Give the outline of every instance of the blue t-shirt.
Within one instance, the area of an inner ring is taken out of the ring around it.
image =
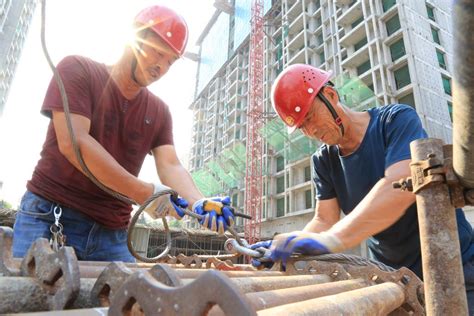
[[[411,141],[427,137],[417,113],[411,106],[396,104],[369,109],[370,121],[363,139],[358,149],[350,155],[344,156],[340,155],[338,146],[322,145],[312,157],[313,167],[313,180],[316,187],[317,199],[322,200],[336,198],[343,212],[347,214],[353,210],[379,180],[384,177],[385,170],[395,163],[411,158],[409,145]],[[403,266],[410,268],[421,277],[421,257],[416,202],[410,206],[399,220],[387,229],[371,237],[367,241],[371,257],[379,261],[398,269]],[[471,244],[472,238],[472,228],[466,219],[462,209],[456,211],[464,263],[474,254],[474,248]]]

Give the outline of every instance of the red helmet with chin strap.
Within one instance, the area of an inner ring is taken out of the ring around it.
[[[328,83],[332,73],[308,65],[302,64],[295,64],[289,66],[281,72],[275,81],[272,87],[272,104],[275,110],[283,121],[288,127],[289,134],[301,126],[314,100],[319,93],[322,87]]]
[[[184,53],[188,38],[188,28],[184,19],[174,11],[164,6],[159,5],[155,5],[144,9],[136,16],[134,21],[146,28],[148,28],[158,35],[163,41],[169,45],[172,50],[176,52],[181,57]]]

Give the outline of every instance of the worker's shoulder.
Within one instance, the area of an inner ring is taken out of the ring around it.
[[[396,103],[394,104],[389,104],[374,108],[372,108],[376,110],[380,113],[384,113],[393,114],[399,112],[406,112],[404,111],[412,112],[416,113],[415,109],[411,106],[406,104],[402,104]]]
[[[64,57],[63,57],[60,63],[71,63],[90,64],[95,64],[97,65],[102,63],[100,63],[87,57],[80,55],[68,55]]]
[[[417,116],[416,110],[412,107],[408,105],[404,104],[390,104],[371,109],[372,113],[379,117],[380,120],[389,123],[397,117]]]
[[[317,150],[313,153],[312,158],[316,160],[326,159],[332,155],[338,155],[338,151],[337,146],[333,146],[329,145],[322,143]]]
[[[78,55],[67,55],[58,63],[57,68],[61,71],[71,71],[75,72],[80,71],[85,73],[106,71],[106,67],[105,64],[96,61],[84,56]]]

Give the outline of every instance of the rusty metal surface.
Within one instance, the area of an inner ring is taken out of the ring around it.
[[[11,250],[13,234],[13,230],[9,227],[0,227],[0,276],[15,276],[20,275],[19,265],[15,263],[13,259],[11,254]]]
[[[229,277],[233,278],[234,277],[259,276],[283,276],[288,274],[278,271],[264,271],[242,270],[237,270],[215,269],[221,271]],[[107,262],[107,265],[93,266],[95,265],[82,265],[79,261],[79,269],[81,278],[98,278],[110,262]],[[159,264],[161,266],[166,266],[173,270],[179,278],[195,278],[208,270],[209,269],[193,269],[175,268],[170,265],[164,264]],[[125,267],[130,270],[134,272],[139,271],[144,271],[157,265],[155,264],[148,268],[132,268],[124,263],[120,263]]]
[[[425,314],[424,301],[424,295],[423,282],[410,270],[406,268],[402,268],[398,270],[390,271],[386,271],[382,270],[378,267],[370,265],[366,266],[322,261],[315,260],[311,260],[311,256],[304,259],[293,259],[288,262],[287,267],[287,271],[292,274],[308,274],[315,273],[324,274],[330,276],[334,281],[347,280],[358,278],[376,283],[391,282],[402,285],[405,293],[406,300],[403,308],[407,313],[411,313],[415,315],[421,315]]]
[[[458,175],[463,186],[469,189],[474,189],[474,103],[474,75],[472,71],[473,67],[473,53],[474,37],[473,33],[474,23],[474,5],[472,0],[458,0],[452,2],[453,40],[454,51],[453,66],[453,145],[454,158],[453,162],[455,173]]]
[[[351,280],[304,286],[260,292],[250,293],[246,295],[252,307],[257,311],[277,306],[316,298],[324,296],[336,294],[368,286],[370,284],[366,281],[361,279],[354,279],[356,280]],[[224,313],[217,305],[210,310],[208,316],[221,315]]]
[[[234,278],[231,279],[234,286],[240,289],[244,293],[267,291],[277,289],[287,288],[291,288],[301,286],[325,283],[331,282],[331,278],[326,275],[295,275],[293,276],[271,277],[256,277]],[[190,281],[184,280],[182,282],[188,282]]]
[[[443,183],[431,185],[419,192],[416,196],[418,215],[424,279],[426,310],[429,315],[467,315],[467,305],[457,227],[455,212],[450,202],[448,187]],[[443,158],[443,141],[436,139],[419,139],[410,144],[412,158],[414,162],[424,159],[429,156]]]
[[[453,146],[449,144],[443,146],[443,153],[444,157],[443,164],[445,182],[448,186],[449,193],[452,206],[456,208],[460,208],[465,206],[467,204],[473,205],[469,199],[469,195],[464,193],[464,189],[454,171],[453,166]]]
[[[120,262],[114,262],[105,268],[95,283],[90,295],[95,307],[96,306],[102,306],[106,307],[110,306],[110,301],[117,291],[134,272],[134,271],[128,268]],[[173,269],[165,265],[156,264],[150,269],[147,272],[156,279],[156,280],[165,285],[174,287],[183,285],[182,284],[181,280]],[[141,271],[145,272],[146,270]]]
[[[0,279],[0,314],[25,312],[44,311],[50,311],[51,307],[49,301],[50,294],[44,290],[35,278],[27,277],[4,277]],[[80,284],[80,290],[75,300],[70,306],[72,308],[89,308],[94,306],[93,302],[90,299],[90,293],[94,283],[95,283],[95,279],[81,279]]]
[[[108,265],[102,272],[97,279],[91,291],[90,296],[95,306],[110,306],[110,297],[112,297],[117,289],[121,286],[130,275],[133,274],[133,271],[126,267],[123,263],[119,262],[113,262]]]
[[[393,311],[402,305],[405,299],[405,295],[401,286],[393,283],[385,283],[333,295],[270,308],[258,312],[258,316],[266,316],[291,315],[293,316],[304,315],[386,315]]]
[[[54,252],[51,248],[47,239],[43,238],[39,238],[31,246],[23,260],[21,266],[21,275],[35,277],[49,294],[48,301],[51,310],[63,309],[69,307],[76,298],[79,292],[80,286],[80,278],[79,269],[76,256],[72,247],[63,247],[58,252]]]
[[[205,314],[214,304],[219,305],[226,315],[256,315],[255,311],[251,308],[247,299],[232,283],[224,274],[214,270],[209,270],[190,283],[184,286],[175,288],[166,286],[157,281],[149,272],[137,272],[131,275],[118,291],[112,299],[109,311],[109,315],[118,315],[131,313],[132,311],[137,312],[141,309],[145,315],[183,315],[196,316]],[[138,304],[139,308],[135,305]]]
[[[165,264],[136,264],[77,261],[71,249],[63,248],[58,254],[52,251],[47,240],[39,239],[32,247],[29,253],[21,263],[20,275],[28,275],[18,277],[14,280],[7,277],[0,278],[0,293],[5,293],[0,304],[0,312],[52,310],[62,308],[87,308],[111,305],[110,311],[111,315],[119,310],[124,313],[141,314],[145,311],[153,311],[151,315],[159,314],[182,315],[200,315],[210,310],[211,315],[227,314],[232,315],[255,313],[257,310],[266,311],[278,306],[290,306],[293,302],[304,308],[304,302],[314,301],[317,297],[326,298],[339,293],[345,294],[354,289],[376,284],[396,283],[403,291],[404,297],[403,306],[397,309],[399,315],[423,315],[421,281],[409,270],[392,271],[393,269],[382,271],[384,266],[365,266],[367,259],[359,258],[328,258],[319,256],[320,260],[313,260],[312,257],[294,258],[288,262],[286,272],[275,270],[255,270],[249,265],[234,265],[230,262],[192,257],[182,257],[185,263]],[[81,273],[79,289],[74,300],[74,287],[69,287],[66,281],[72,276],[78,278]],[[223,294],[227,299],[231,297],[237,301],[224,308],[224,299],[215,297]],[[10,234],[2,234],[7,237],[0,240],[0,247],[6,247]],[[6,266],[10,269],[18,266],[19,260],[11,260]],[[10,248],[1,259],[11,258]],[[365,300],[355,304],[364,309]],[[93,279],[83,278],[86,275],[97,277]],[[223,269],[217,272],[208,268]],[[69,315],[67,310],[59,314]],[[114,305],[117,299],[120,308]],[[337,261],[333,262],[323,261],[329,259]],[[192,306],[199,301],[197,307]],[[296,308],[291,314],[298,312]]]
[[[104,316],[108,315],[108,308],[104,308],[103,307],[99,308],[89,308],[69,310],[57,311],[38,312],[32,313],[20,313],[14,315],[18,316],[86,316],[84,315],[91,316]]]

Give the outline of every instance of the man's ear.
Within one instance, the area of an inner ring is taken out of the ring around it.
[[[339,95],[335,89],[334,87],[330,86],[325,86],[323,89],[325,95],[330,102],[331,100],[331,103],[336,102],[336,103],[339,102]]]

